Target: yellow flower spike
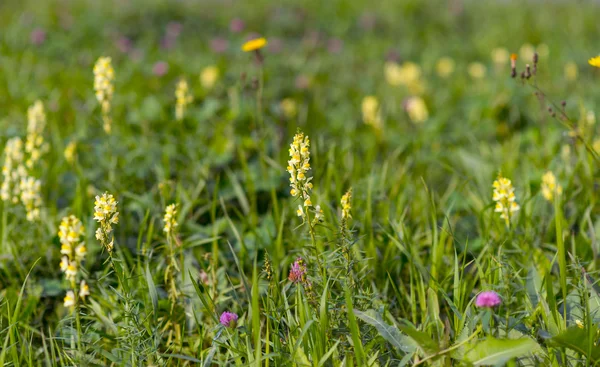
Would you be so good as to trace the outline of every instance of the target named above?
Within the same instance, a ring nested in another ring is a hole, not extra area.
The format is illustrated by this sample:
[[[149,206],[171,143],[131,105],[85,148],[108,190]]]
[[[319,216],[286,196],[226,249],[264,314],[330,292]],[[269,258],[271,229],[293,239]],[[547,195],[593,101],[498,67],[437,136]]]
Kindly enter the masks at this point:
[[[246,42],[242,45],[242,50],[245,52],[250,52],[258,50],[264,48],[267,44],[267,40],[263,37],[259,38],[258,38],[250,40]]]
[[[352,189],[349,189],[342,197],[340,202],[342,207],[342,218],[344,219],[351,218],[351,212],[350,214],[351,207]]]
[[[549,171],[544,174],[542,178],[541,191],[544,198],[548,201],[552,202],[555,194],[559,196],[562,192],[562,188],[557,182],[556,178],[552,172]]]
[[[507,227],[510,227],[510,220],[514,212],[520,210],[520,206],[516,203],[516,198],[514,194],[514,188],[510,180],[499,175],[497,179],[493,183],[493,193],[492,198],[496,203],[494,211],[500,214],[500,218],[505,220]]]
[[[177,214],[177,205],[175,204],[171,204],[166,207],[164,217],[163,219],[164,225],[163,231],[168,235],[172,233],[178,225],[178,224],[175,217]]]
[[[600,68],[600,56],[596,56],[589,59],[588,62],[590,65],[595,67]]]

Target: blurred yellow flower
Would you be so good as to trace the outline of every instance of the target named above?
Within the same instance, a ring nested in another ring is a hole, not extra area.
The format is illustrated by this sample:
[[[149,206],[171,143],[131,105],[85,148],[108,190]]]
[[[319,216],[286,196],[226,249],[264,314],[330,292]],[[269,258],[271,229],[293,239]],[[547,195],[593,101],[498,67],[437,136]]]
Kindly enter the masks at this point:
[[[548,201],[552,201],[554,197],[554,194],[560,195],[562,192],[562,187],[556,182],[556,178],[552,172],[550,170],[544,174],[542,178],[541,191],[544,198]]]
[[[586,121],[588,125],[593,125],[596,123],[596,119],[594,111],[587,111],[586,116]]]
[[[578,69],[577,65],[573,62],[567,62],[564,67],[564,72],[565,78],[569,81],[573,81],[577,79],[578,75]]]
[[[341,201],[342,211],[342,219],[346,219],[351,218],[351,207],[352,189],[349,189],[342,197],[340,203]]]
[[[597,56],[590,58],[588,61],[589,64],[595,67],[596,67],[600,68],[600,56]]]
[[[220,75],[218,67],[213,65],[203,68],[200,74],[200,82],[203,88],[207,90],[212,89],[218,80]]]
[[[371,125],[380,130],[382,126],[382,120],[381,116],[379,103],[378,99],[374,96],[367,96],[363,98],[361,107],[363,120],[365,124]]]
[[[535,49],[531,44],[527,43],[523,44],[519,51],[520,58],[525,61],[524,62],[528,63],[532,62],[535,51]]]
[[[450,76],[453,72],[455,68],[455,64],[454,60],[448,57],[442,57],[437,61],[436,66],[436,71],[439,76],[443,78],[446,78]]]
[[[547,44],[541,43],[536,48],[536,50],[540,58],[546,58],[549,54],[549,48]]]
[[[94,88],[97,99],[101,106],[103,118],[103,127],[106,133],[110,133],[112,121],[109,115],[111,106],[111,102],[114,91],[113,81],[115,77],[114,69],[113,69],[110,57],[100,57],[95,64],[93,69],[94,79]]]
[[[283,113],[286,118],[290,119],[296,116],[297,112],[297,105],[294,99],[290,98],[284,98],[280,103],[280,107]]]
[[[188,84],[186,80],[182,78],[177,84],[175,93],[176,99],[176,107],[175,114],[177,120],[182,120],[185,114],[186,106],[192,102],[193,98],[189,90]]]
[[[77,145],[75,141],[71,141],[67,146],[64,151],[64,156],[66,160],[69,164],[73,164],[73,163],[75,159],[76,149]]]
[[[420,66],[415,63],[411,62],[406,62],[401,65],[394,62],[386,62],[384,66],[384,70],[385,78],[388,83],[393,86],[398,86],[403,85],[409,87],[414,84],[419,82],[421,75],[421,70]]]
[[[267,45],[267,41],[265,38],[261,37],[262,38],[258,38],[250,40],[246,42],[242,45],[242,50],[245,52],[249,52],[258,50],[266,46]]]
[[[415,123],[421,123],[427,120],[429,116],[428,110],[424,100],[420,97],[410,97],[405,103],[405,107],[411,121]]]
[[[495,64],[499,66],[507,64],[509,60],[510,56],[509,51],[504,48],[496,48],[491,52],[491,56],[494,63]]]
[[[485,77],[486,73],[486,68],[482,63],[478,62],[473,62],[468,65],[468,72],[471,77],[475,79],[481,79]]]

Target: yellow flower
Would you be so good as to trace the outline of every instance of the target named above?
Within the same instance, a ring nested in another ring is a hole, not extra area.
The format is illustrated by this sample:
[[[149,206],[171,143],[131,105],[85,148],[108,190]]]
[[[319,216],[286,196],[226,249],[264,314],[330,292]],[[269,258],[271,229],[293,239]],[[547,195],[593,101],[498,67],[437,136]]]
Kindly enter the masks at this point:
[[[89,287],[86,283],[85,280],[81,280],[80,286],[79,297],[83,299],[85,299],[85,297],[90,295],[90,292]]]
[[[512,214],[520,209],[520,207],[516,202],[516,198],[514,192],[514,188],[510,180],[499,175],[497,179],[493,183],[493,195],[492,199],[496,202],[495,211],[496,212],[500,213],[500,218],[505,219],[507,227],[508,225],[509,227]]]
[[[115,238],[109,235],[112,233],[112,224],[117,224],[119,220],[119,213],[116,208],[117,203],[113,196],[106,192],[101,196],[95,196],[94,219],[101,225],[96,231],[96,237],[107,249],[111,254]],[[110,242],[108,241],[110,237]]]
[[[442,57],[437,61],[436,66],[436,71],[439,76],[443,78],[447,78],[448,77],[454,72],[455,64],[454,60],[448,57]]]
[[[509,60],[510,56],[509,51],[504,48],[494,48],[496,49],[492,50],[491,56],[494,63],[499,66],[507,64]]]
[[[567,62],[564,67],[564,72],[565,78],[569,81],[574,81],[577,79],[578,75],[578,66],[573,62]]]
[[[284,114],[286,118],[290,119],[296,116],[297,112],[297,105],[295,101],[291,98],[284,98],[280,103],[280,107]]]
[[[96,97],[101,106],[103,116],[104,130],[109,134],[111,130],[111,120],[109,115],[111,107],[111,102],[114,92],[114,88],[113,81],[115,76],[110,57],[100,57],[97,61],[93,68],[94,78],[94,88]]]
[[[480,79],[484,78],[486,73],[486,69],[484,65],[482,63],[478,62],[473,62],[468,65],[468,72],[471,77],[475,79]]]
[[[352,189],[349,189],[342,197],[340,201],[342,209],[342,219],[352,218],[351,217],[351,212],[350,214],[351,207]]]
[[[310,150],[309,152],[310,142],[308,136],[306,136],[300,132],[294,136],[293,142],[290,146],[289,152],[290,158],[288,165],[287,170],[290,175],[290,185],[292,189],[290,192],[292,196],[300,196],[305,200],[305,206],[311,206],[306,204],[310,204],[310,191],[313,186],[309,184],[313,177],[306,177],[306,173],[311,169],[310,164]]]
[[[219,78],[219,70],[217,66],[213,65],[205,67],[201,72],[200,77],[200,83],[204,89],[209,90],[213,88]]]
[[[578,327],[582,329],[584,328],[584,325],[582,321],[578,319],[576,319],[575,322],[577,326]]]
[[[526,63],[532,62],[535,51],[535,49],[531,44],[527,43],[523,44],[519,51],[519,55],[524,62],[528,62]]]
[[[175,217],[177,213],[177,208],[176,204],[171,204],[166,207],[164,217],[163,219],[164,225],[163,231],[167,234],[171,234],[178,225],[178,224]]]
[[[258,38],[250,40],[246,42],[242,45],[242,50],[245,52],[249,52],[258,50],[266,46],[267,44],[267,40],[263,37],[259,38]]]
[[[596,56],[589,59],[588,62],[590,65],[595,67],[600,68],[600,56]]]
[[[69,290],[64,298],[64,307],[70,308],[75,306],[75,295],[73,291]]]
[[[185,112],[186,106],[192,102],[193,98],[190,93],[188,84],[186,80],[182,78],[177,84],[175,93],[176,99],[176,120],[182,120],[184,116]]]
[[[77,145],[75,141],[71,141],[67,146],[64,151],[64,156],[66,160],[69,164],[73,164],[75,157]]]
[[[26,210],[26,217],[28,221],[33,221],[40,218],[40,208],[42,204],[41,193],[41,182],[33,177],[25,177],[21,179],[20,184],[21,200]]]
[[[552,172],[549,171],[544,174],[542,178],[541,191],[544,198],[548,201],[552,201],[555,193],[559,196],[562,192],[562,187],[556,182],[556,178]]]
[[[383,124],[380,111],[379,103],[378,99],[374,96],[367,96],[363,98],[361,107],[362,111],[363,120],[365,124],[371,125],[376,128],[381,129]]]
[[[424,100],[420,97],[410,97],[406,102],[405,107],[410,119],[415,123],[421,123],[427,120],[429,116],[427,108]]]

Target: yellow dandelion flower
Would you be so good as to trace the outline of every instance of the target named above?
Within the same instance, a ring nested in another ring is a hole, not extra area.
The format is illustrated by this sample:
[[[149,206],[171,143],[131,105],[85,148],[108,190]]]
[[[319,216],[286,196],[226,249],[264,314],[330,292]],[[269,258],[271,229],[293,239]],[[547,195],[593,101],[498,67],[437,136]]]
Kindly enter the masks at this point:
[[[589,59],[588,62],[590,65],[595,67],[600,68],[600,56],[596,56]]]
[[[259,38],[258,38],[250,40],[246,42],[242,45],[242,50],[245,52],[249,52],[258,50],[266,46],[267,44],[267,40],[263,37]]]

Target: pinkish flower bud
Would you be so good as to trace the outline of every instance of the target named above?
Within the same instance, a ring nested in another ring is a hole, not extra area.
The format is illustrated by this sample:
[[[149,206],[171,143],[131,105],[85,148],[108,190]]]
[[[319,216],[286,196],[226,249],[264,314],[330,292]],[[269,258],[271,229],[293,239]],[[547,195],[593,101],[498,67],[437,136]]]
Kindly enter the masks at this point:
[[[221,314],[220,318],[220,322],[223,326],[227,327],[231,327],[233,328],[237,325],[238,316],[237,314],[230,312],[226,311]]]

